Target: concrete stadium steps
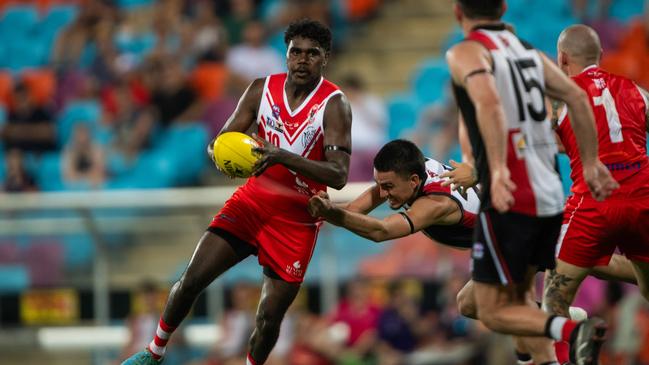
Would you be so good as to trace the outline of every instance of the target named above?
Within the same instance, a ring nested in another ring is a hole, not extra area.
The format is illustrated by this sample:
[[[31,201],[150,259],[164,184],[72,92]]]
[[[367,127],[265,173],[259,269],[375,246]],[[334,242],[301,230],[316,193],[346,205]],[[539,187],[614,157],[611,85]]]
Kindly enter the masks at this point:
[[[329,76],[335,81],[349,72],[361,74],[371,91],[384,95],[407,89],[413,72],[418,64],[425,59],[438,54],[454,24],[452,13],[452,0],[394,0],[384,5],[377,16],[352,35],[345,45],[344,52],[336,55],[332,60]]]
[[[137,238],[124,249],[124,253],[118,257],[111,257],[109,266],[110,276],[109,281],[111,286],[120,287],[135,287],[145,278],[154,280],[162,285],[166,283],[171,283],[172,277],[180,265],[187,263],[191,256],[195,247],[203,232],[200,230],[173,235],[164,234],[158,235],[151,235],[145,239]]]

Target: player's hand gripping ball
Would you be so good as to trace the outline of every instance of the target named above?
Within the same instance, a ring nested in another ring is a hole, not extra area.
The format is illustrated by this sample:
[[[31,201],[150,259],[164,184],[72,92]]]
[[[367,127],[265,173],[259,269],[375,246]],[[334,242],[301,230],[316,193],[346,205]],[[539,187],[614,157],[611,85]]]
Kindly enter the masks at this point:
[[[255,164],[260,156],[252,150],[255,148],[260,147],[259,143],[249,136],[243,133],[237,132],[227,132],[218,136],[214,141],[212,145],[212,155],[217,168],[225,174],[231,177],[247,178],[251,176]]]

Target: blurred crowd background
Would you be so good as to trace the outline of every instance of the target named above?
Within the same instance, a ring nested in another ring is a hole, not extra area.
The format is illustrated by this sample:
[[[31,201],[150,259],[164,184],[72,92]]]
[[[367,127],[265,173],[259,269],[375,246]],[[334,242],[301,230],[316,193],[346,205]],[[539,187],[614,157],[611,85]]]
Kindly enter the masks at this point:
[[[256,78],[285,71],[283,31],[292,20],[308,17],[330,25],[334,35],[334,50],[326,76],[345,90],[353,108],[353,150],[350,182],[371,181],[373,154],[387,141],[399,137],[413,139],[428,155],[441,161],[461,159],[457,138],[457,113],[450,91],[444,51],[463,37],[453,18],[451,0],[59,0],[1,1],[0,6],[0,162],[0,184],[6,193],[117,190],[231,185],[241,183],[220,176],[204,153],[207,142],[221,129],[248,84]],[[488,334],[479,324],[458,316],[454,296],[469,276],[468,256],[433,244],[419,234],[378,246],[340,230],[329,228],[323,234],[303,291],[285,322],[281,338],[269,365],[513,364],[511,347],[505,338]],[[25,361],[74,364],[115,362],[149,342],[168,288],[180,274],[203,227],[218,206],[200,213],[198,228],[179,223],[177,236],[115,232],[100,236],[108,252],[97,249],[97,235],[87,232],[0,232],[0,349],[14,356],[0,356],[0,365]],[[512,23],[518,34],[554,58],[558,33],[569,24],[586,23],[598,30],[604,46],[603,66],[649,89],[649,3],[638,0],[511,0],[505,20]],[[169,352],[168,364],[243,364],[247,337],[251,331],[259,289],[260,271],[253,259],[224,277],[225,312],[212,319],[205,296],[199,300],[190,323],[217,323],[224,331],[223,339],[210,347],[195,348],[178,335]],[[591,313],[605,317],[612,325],[611,340],[607,343],[605,364],[649,364],[649,308],[633,287],[588,278],[576,301]],[[93,323],[92,274],[99,255],[110,262],[110,325],[127,325],[132,334],[127,347],[96,356],[94,351],[67,357],[42,351],[28,351],[14,343],[30,344],[31,332],[45,325],[65,326]],[[322,281],[328,262],[317,259],[324,246],[336,258],[339,299],[334,306],[322,306]],[[44,219],[80,216],[63,208],[58,211],[18,213],[2,209],[2,219]],[[140,219],[143,210],[100,211],[96,216]],[[570,184],[567,158],[558,159],[566,190]]]

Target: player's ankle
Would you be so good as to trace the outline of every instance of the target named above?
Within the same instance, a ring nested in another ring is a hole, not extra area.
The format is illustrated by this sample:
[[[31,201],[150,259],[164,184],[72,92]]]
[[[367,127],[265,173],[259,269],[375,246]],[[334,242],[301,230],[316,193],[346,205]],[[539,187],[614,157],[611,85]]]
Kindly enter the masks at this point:
[[[562,316],[552,315],[548,318],[545,328],[545,333],[546,337],[553,339],[556,341],[563,341],[570,342],[573,336],[574,331],[577,327],[580,322],[574,321]]]

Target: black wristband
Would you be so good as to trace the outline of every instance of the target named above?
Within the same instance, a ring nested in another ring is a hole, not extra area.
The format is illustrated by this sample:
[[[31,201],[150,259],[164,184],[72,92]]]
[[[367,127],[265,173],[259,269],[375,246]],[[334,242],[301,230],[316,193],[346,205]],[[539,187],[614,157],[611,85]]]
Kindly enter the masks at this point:
[[[411,234],[415,233],[414,225],[408,215],[404,212],[399,212],[405,219],[408,223],[410,228],[410,232]]]
[[[330,151],[335,151],[339,150],[351,155],[351,150],[348,148],[343,146],[331,145],[328,145],[324,146],[325,151],[332,150]]]

